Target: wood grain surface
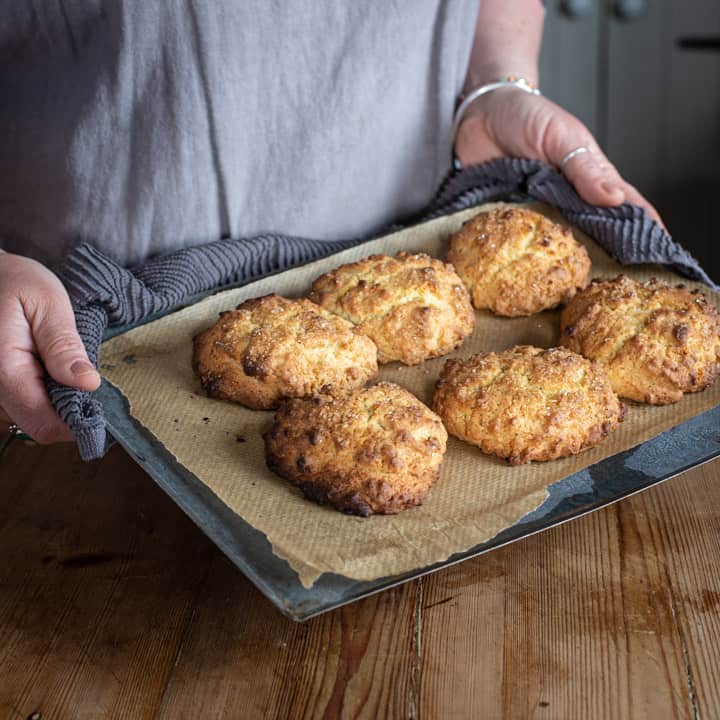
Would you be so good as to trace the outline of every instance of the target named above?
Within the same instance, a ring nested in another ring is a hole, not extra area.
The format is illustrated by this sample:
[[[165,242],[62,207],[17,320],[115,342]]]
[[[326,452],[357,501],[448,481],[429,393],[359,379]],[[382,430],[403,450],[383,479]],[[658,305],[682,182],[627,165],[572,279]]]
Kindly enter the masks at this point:
[[[0,718],[512,718],[712,718],[720,715],[720,464],[719,460],[594,514],[298,625],[282,617],[118,447],[103,460],[85,465],[71,446],[40,447],[13,441],[0,454]]]

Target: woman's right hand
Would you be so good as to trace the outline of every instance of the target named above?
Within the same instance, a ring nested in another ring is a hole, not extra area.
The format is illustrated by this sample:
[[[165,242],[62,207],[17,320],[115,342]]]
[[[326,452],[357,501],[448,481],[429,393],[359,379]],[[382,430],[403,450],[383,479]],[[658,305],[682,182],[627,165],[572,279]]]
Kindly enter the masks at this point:
[[[100,383],[100,376],[89,360],[83,344],[78,334],[69,297],[58,277],[40,263],[28,258],[0,251],[0,423],[15,424],[36,441],[43,444],[74,440],[73,435],[57,414],[46,392],[43,365],[52,378],[60,383],[88,391],[96,390]]]

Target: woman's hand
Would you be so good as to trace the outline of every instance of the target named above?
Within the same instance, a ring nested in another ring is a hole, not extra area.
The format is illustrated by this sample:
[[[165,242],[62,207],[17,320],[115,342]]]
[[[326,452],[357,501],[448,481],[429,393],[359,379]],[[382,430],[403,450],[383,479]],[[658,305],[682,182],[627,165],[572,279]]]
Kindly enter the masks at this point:
[[[588,129],[576,118],[545,97],[531,94],[515,88],[501,88],[479,98],[470,106],[458,130],[455,147],[456,156],[464,166],[477,164],[501,157],[525,157],[541,160],[559,169],[562,159],[575,148],[586,146],[591,151],[576,155],[566,163],[563,172],[587,203],[603,206],[614,206],[627,201],[645,208],[653,219],[660,221],[657,211],[634,187],[625,181],[600,149]]]
[[[60,280],[44,266],[28,258],[0,252],[0,422],[14,423],[35,440],[43,444],[74,439],[71,432],[56,413],[47,394],[43,380],[44,372],[40,359],[51,376],[58,382],[89,391],[96,390],[100,383],[100,376],[90,362],[76,328],[74,316],[68,296]]]

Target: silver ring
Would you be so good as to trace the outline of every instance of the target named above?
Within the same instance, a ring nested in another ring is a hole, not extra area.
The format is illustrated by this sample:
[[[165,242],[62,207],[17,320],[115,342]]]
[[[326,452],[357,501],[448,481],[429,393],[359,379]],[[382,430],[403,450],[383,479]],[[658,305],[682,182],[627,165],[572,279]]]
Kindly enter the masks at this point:
[[[566,154],[561,160],[559,166],[561,172],[564,172],[566,164],[572,159],[578,155],[590,152],[590,148],[586,146],[579,146]]]
[[[8,433],[11,438],[21,440],[32,440],[32,438],[26,433],[15,423],[11,423],[8,427]]]

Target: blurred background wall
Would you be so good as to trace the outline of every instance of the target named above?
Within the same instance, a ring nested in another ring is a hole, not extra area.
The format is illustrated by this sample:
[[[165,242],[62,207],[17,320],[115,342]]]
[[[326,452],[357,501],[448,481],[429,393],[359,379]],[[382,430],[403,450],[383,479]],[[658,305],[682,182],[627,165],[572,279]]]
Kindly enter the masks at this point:
[[[714,279],[720,282],[720,0],[547,0],[547,14],[541,64],[541,85],[543,93],[580,117],[590,128],[621,173],[656,205],[673,236],[695,254]]]

